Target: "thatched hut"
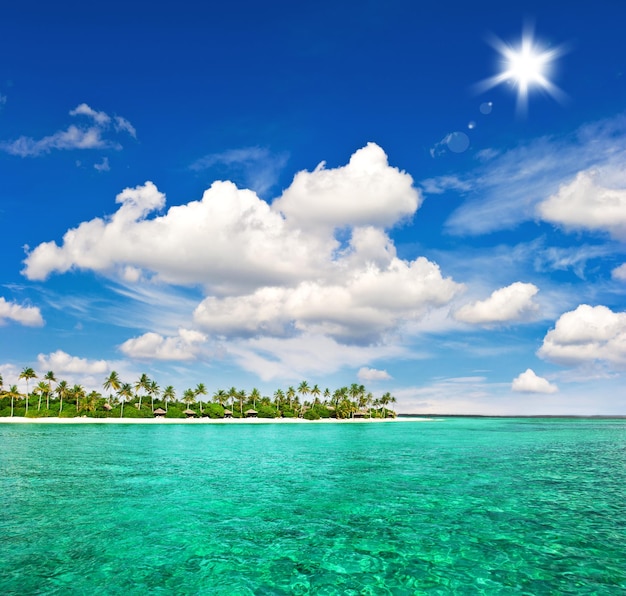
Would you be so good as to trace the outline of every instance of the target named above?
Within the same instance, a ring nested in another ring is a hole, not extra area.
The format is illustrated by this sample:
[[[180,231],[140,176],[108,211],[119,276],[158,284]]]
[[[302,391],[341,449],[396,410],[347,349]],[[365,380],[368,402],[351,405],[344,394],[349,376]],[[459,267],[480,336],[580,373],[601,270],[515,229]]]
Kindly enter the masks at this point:
[[[107,402],[103,404],[103,409],[107,411],[110,411],[114,408]]]
[[[225,409],[224,412],[224,418],[231,418],[233,417],[233,413],[231,410]]]
[[[156,419],[157,418],[161,418],[165,417],[166,413],[166,411],[161,408],[157,408],[153,413]]]
[[[258,412],[255,410],[251,408],[244,412],[246,418],[255,418],[258,416]]]
[[[185,414],[187,418],[192,418],[196,416],[196,412],[188,408],[183,412]]]

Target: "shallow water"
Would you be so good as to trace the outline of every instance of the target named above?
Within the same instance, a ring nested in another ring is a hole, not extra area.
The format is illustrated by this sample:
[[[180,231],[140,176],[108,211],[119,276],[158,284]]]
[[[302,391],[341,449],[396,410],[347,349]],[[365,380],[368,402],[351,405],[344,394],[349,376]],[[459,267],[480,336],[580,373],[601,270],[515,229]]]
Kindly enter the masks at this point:
[[[626,594],[626,420],[449,419],[437,422],[384,424],[219,426],[215,425],[0,425],[0,594],[208,594],[212,595],[335,594]]]

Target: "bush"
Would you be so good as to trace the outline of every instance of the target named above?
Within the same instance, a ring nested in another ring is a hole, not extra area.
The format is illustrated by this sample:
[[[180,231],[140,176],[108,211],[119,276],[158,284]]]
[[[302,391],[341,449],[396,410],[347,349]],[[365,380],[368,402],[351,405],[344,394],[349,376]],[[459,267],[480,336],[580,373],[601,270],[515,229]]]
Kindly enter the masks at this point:
[[[278,414],[277,413],[276,409],[272,406],[263,405],[259,405],[257,409],[259,419],[260,418],[276,418]]]
[[[320,418],[320,414],[314,409],[309,409],[304,413],[303,418],[307,420],[319,420]]]
[[[209,417],[212,419],[224,418],[224,408],[220,404],[214,403],[209,403],[202,409],[204,410],[203,415]]]

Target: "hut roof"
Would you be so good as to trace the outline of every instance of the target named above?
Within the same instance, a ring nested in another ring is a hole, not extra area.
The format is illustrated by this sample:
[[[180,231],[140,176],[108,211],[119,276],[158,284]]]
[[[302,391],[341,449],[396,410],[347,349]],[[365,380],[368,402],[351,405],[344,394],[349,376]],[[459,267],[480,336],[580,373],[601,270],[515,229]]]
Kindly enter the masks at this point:
[[[232,414],[233,412],[231,410],[225,409],[224,412],[224,414]]]
[[[108,411],[112,410],[112,406],[108,403],[105,403],[103,406],[104,409]]]
[[[196,413],[196,412],[188,408],[189,409],[187,409],[182,413],[187,414],[191,414],[195,415]]]
[[[246,414],[256,414],[259,413],[255,410],[251,408],[243,412]]]
[[[166,411],[161,408],[156,408],[158,409],[154,410],[154,414],[162,415],[166,414]]]

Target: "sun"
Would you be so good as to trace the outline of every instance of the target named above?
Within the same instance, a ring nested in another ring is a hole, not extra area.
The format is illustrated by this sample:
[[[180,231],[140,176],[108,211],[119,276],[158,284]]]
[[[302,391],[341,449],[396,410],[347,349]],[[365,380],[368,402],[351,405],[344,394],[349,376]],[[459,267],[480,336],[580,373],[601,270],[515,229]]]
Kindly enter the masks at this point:
[[[480,91],[484,91],[504,83],[512,84],[517,89],[517,113],[526,113],[528,104],[528,97],[533,88],[545,91],[555,99],[563,102],[566,98],[566,94],[548,79],[554,60],[565,52],[564,46],[548,49],[541,47],[534,39],[532,29],[525,28],[519,46],[512,46],[493,35],[488,41],[501,55],[501,72],[481,82],[477,86]]]

